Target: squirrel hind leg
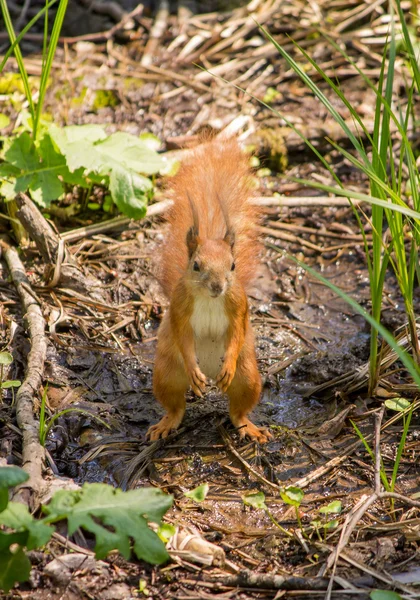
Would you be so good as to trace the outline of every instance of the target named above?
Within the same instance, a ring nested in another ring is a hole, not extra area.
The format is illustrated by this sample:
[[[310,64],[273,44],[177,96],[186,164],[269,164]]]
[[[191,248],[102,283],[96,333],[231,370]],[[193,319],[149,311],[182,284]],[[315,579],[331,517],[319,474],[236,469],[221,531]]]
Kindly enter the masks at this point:
[[[161,438],[166,438],[172,430],[177,429],[181,423],[184,416],[186,405],[185,394],[189,385],[186,375],[180,368],[169,360],[165,361],[163,357],[156,356],[153,386],[154,395],[159,402],[165,409],[166,413],[163,417],[157,424],[150,427],[146,436],[151,441],[155,441]],[[169,380],[170,384],[164,382]]]
[[[231,385],[227,390],[227,394],[229,398],[229,409],[231,421],[235,427],[239,429],[240,438],[248,437],[257,441],[262,444],[267,442],[273,437],[267,428],[260,428],[253,424],[247,416],[259,401],[261,392],[261,380],[256,361],[254,348],[252,347],[246,355],[240,357],[235,375]]]

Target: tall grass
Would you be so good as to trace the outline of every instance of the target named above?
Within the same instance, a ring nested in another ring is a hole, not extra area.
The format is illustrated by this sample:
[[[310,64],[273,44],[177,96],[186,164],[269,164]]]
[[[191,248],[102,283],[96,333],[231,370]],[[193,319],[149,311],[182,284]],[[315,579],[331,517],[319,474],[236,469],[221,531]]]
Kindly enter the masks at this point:
[[[395,71],[397,63],[396,38],[396,20],[391,0],[390,5],[391,22],[388,42],[384,50],[379,79],[377,85],[367,77],[338,45],[331,42],[363,78],[369,88],[375,93],[374,128],[371,134],[353,106],[348,102],[340,88],[308,54],[302,47],[295,43],[297,50],[347,108],[360,135],[354,133],[320,87],[288,52],[282,48],[265,29],[261,28],[265,35],[286,60],[288,64],[308,87],[340,126],[354,148],[352,153],[330,140],[333,147],[365,176],[369,182],[372,213],[369,219],[372,229],[373,246],[370,251],[365,239],[365,250],[370,283],[371,313],[374,323],[380,323],[385,275],[389,264],[393,268],[404,302],[414,361],[420,364],[420,350],[417,324],[413,303],[413,292],[416,281],[420,282],[418,252],[420,241],[420,176],[409,135],[413,111],[414,94],[420,92],[420,71],[400,1],[396,0],[397,11],[407,52],[407,62],[412,74],[413,83],[408,90],[405,106],[395,100]],[[378,381],[379,358],[378,353],[378,329],[372,325],[371,333],[369,394],[374,394]],[[334,191],[350,198],[355,198],[359,195],[347,189],[328,165],[330,171],[339,189],[309,181],[304,182],[328,192]],[[361,211],[355,213],[364,237],[363,219],[367,219],[366,215]]]
[[[45,7],[28,23],[21,33],[17,36],[14,29],[7,4],[7,0],[0,0],[0,6],[4,21],[11,45],[0,65],[0,72],[2,71],[10,55],[14,53],[17,62],[30,112],[32,124],[32,134],[34,141],[37,138],[46,92],[48,86],[53,60],[56,50],[64,18],[67,8],[68,0],[54,0],[46,3]],[[43,55],[41,76],[37,101],[34,100],[26,67],[24,58],[20,47],[20,43],[25,34],[42,15],[44,18]],[[49,8],[58,1],[58,6],[50,37],[48,32],[49,28]]]

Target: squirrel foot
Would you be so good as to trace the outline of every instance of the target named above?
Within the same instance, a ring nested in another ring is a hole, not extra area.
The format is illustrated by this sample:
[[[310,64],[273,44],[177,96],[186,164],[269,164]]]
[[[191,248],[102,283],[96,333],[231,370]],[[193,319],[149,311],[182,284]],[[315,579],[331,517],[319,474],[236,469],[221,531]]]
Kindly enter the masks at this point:
[[[241,419],[234,422],[234,424],[239,430],[240,437],[243,438],[247,437],[260,443],[261,444],[267,443],[273,436],[269,430],[265,428],[260,428],[253,424],[247,417]]]
[[[177,429],[182,419],[183,415],[180,417],[176,414],[172,415],[166,414],[157,424],[150,427],[147,432],[146,437],[148,439],[151,441],[155,441],[159,439],[168,437],[169,433],[173,430]]]

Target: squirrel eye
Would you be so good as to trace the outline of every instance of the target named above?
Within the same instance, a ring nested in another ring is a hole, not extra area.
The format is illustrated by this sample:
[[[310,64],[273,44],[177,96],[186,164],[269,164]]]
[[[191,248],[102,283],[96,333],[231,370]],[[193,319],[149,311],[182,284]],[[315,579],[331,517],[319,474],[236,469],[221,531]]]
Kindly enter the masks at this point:
[[[200,269],[199,265],[197,261],[194,261],[193,268],[194,271],[200,271]]]
[[[235,263],[232,263],[231,270],[232,271],[236,270],[235,269]]]

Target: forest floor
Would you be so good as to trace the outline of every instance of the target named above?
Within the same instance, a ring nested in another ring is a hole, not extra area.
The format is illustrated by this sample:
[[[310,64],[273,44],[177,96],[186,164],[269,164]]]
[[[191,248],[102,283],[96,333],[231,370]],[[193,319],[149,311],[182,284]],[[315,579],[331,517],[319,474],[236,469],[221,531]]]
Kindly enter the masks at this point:
[[[265,387],[254,417],[257,423],[271,428],[274,439],[264,446],[241,440],[228,419],[226,400],[212,388],[204,400],[189,396],[183,426],[166,440],[149,444],[144,433],[163,413],[152,395],[152,375],[157,329],[167,303],[156,279],[156,256],[165,239],[165,223],[160,215],[71,241],[68,246],[84,271],[101,281],[94,298],[62,287],[51,289],[43,286],[44,263],[32,245],[22,251],[22,259],[48,324],[48,352],[44,379],[51,411],[77,406],[104,419],[109,430],[89,416],[71,412],[60,418],[47,441],[49,477],[69,478],[78,484],[102,481],[128,488],[152,484],[175,496],[174,506],[164,519],[184,529],[198,530],[204,538],[222,548],[227,560],[207,566],[180,552],[176,560],[161,568],[111,555],[105,562],[92,559],[92,540],[78,533],[70,543],[56,537],[45,552],[32,552],[32,581],[17,588],[6,598],[115,600],[142,597],[169,599],[325,598],[334,550],[355,506],[374,493],[375,465],[349,422],[351,417],[373,447],[375,413],[385,398],[398,395],[405,376],[393,367],[383,373],[377,398],[366,394],[369,329],[360,315],[292,261],[290,254],[310,265],[368,309],[369,280],[360,232],[352,208],[343,201],[335,203],[290,179],[299,177],[331,184],[331,176],[279,117],[246,94],[192,67],[192,49],[179,59],[186,42],[169,19],[165,42],[149,70],[138,66],[145,39],[70,40],[59,50],[45,110],[61,124],[106,123],[109,131],[152,132],[162,140],[161,151],[182,158],[182,146],[205,130],[221,131],[234,121],[243,144],[252,146],[265,170],[258,173],[258,195],[273,199],[279,193],[283,203],[265,206],[261,232],[261,269],[249,296],[259,364]],[[386,500],[376,502],[363,515],[338,559],[332,598],[368,598],[371,589],[388,588],[414,599],[420,575],[418,510],[398,503],[393,514]],[[229,45],[227,35],[212,41],[207,62],[233,63],[220,74],[262,100],[270,87],[275,90],[269,103],[297,126],[325,154],[342,180],[358,191],[366,191],[366,181],[325,142],[325,135],[346,144],[327,112],[276,56],[263,51],[256,30],[251,28],[235,40],[245,40],[245,46]],[[373,94],[326,42],[311,38],[312,17],[305,3],[285,2],[266,18],[280,37],[296,30],[310,53],[332,69],[348,99],[373,126]],[[9,379],[22,379],[28,350],[19,298],[9,282],[6,264],[0,261],[1,347],[7,346],[15,358]],[[104,192],[98,186],[87,199],[71,192],[50,214],[61,233],[107,219],[103,212],[88,210],[87,201],[102,202]],[[395,489],[405,497],[419,491],[419,415],[414,413]],[[9,396],[0,407],[1,457],[19,464],[21,442]],[[383,303],[383,324],[394,332],[404,324],[404,312],[393,274],[387,273]],[[388,410],[382,423],[381,446],[386,473],[391,474],[403,426]],[[263,490],[271,516],[294,535],[287,538],[264,511],[245,508],[242,495]],[[300,487],[305,495],[299,510],[303,530],[298,527],[294,508],[283,504],[279,489],[289,485]],[[290,591],[275,589],[274,578],[265,586],[240,578],[245,570],[290,578]],[[372,78],[379,72],[378,52],[362,53],[359,42],[350,47]],[[192,25],[202,32],[227,28],[229,21],[200,15]],[[333,500],[341,500],[342,508],[334,528],[326,525],[331,518],[318,512]],[[210,485],[206,500],[199,504],[183,495],[203,482]],[[28,56],[29,71],[36,77],[41,58]],[[146,39],[153,21],[146,16],[138,21]],[[354,41],[356,33],[339,29],[345,39]],[[165,197],[163,182],[158,181],[157,200]],[[232,12],[230,23],[248,16]],[[366,28],[382,15],[373,11]],[[350,115],[340,106],[341,114],[350,121]],[[337,16],[329,31],[341,22]],[[238,33],[245,20],[232,29]]]

